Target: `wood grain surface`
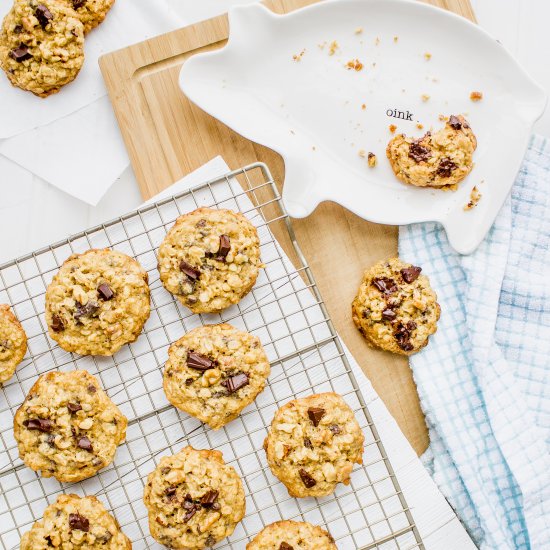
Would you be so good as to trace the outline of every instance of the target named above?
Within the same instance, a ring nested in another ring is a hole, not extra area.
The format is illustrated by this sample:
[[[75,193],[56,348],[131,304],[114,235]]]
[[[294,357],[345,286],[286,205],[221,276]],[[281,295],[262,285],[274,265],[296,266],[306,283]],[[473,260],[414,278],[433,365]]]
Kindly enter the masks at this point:
[[[228,34],[227,16],[223,15],[146,41],[104,56],[100,59],[100,65],[138,183],[145,200],[217,155],[222,155],[232,170],[259,160],[267,164],[279,185],[284,182],[284,163],[279,155],[240,136],[190,103],[177,87],[180,67],[190,55],[224,46]],[[428,434],[410,369],[406,358],[370,349],[355,328],[351,318],[350,306],[365,268],[378,260],[397,254],[397,227],[377,225],[363,220],[334,203],[323,203],[309,218],[293,220],[298,241],[311,267],[336,328],[417,453],[422,453],[428,445]],[[475,20],[469,0],[430,0],[426,2]],[[266,0],[264,4],[277,13],[284,13],[314,3],[318,0]]]

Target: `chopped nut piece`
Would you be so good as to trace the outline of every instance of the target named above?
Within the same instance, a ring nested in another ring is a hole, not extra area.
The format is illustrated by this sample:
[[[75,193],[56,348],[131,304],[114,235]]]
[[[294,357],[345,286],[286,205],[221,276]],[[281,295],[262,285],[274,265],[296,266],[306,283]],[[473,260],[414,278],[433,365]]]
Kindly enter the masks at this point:
[[[394,124],[390,124],[389,129],[390,132],[393,133],[397,130],[397,126]]]
[[[483,93],[478,91],[473,91],[470,93],[470,97],[471,101],[476,102],[477,102],[483,99]]]
[[[360,71],[363,69],[363,65],[360,61],[360,60],[356,58],[351,60],[346,63],[346,67],[348,70],[353,69],[356,71]]]
[[[369,152],[368,155],[368,166],[372,168],[374,168],[377,164],[377,158],[375,154],[371,152]]]
[[[306,51],[305,47],[299,54],[294,54],[293,56],[293,60],[297,62],[301,61],[301,60],[304,55]]]
[[[477,206],[482,196],[476,186],[474,186],[471,191],[470,195],[470,199],[468,203],[464,206],[464,211],[470,210]]]

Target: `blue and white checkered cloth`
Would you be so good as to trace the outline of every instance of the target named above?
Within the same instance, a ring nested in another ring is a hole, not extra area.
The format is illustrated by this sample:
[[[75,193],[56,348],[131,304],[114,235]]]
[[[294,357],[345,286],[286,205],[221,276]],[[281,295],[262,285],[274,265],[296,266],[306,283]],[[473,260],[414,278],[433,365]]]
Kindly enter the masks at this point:
[[[424,458],[440,488],[460,517],[476,543],[484,550],[550,549],[550,141],[534,136],[512,191],[485,240],[473,254],[464,257],[451,250],[442,226],[431,223],[400,228],[399,251],[402,258],[423,267],[438,295],[442,312],[438,330],[425,350],[411,358],[411,365],[430,432],[431,446]]]

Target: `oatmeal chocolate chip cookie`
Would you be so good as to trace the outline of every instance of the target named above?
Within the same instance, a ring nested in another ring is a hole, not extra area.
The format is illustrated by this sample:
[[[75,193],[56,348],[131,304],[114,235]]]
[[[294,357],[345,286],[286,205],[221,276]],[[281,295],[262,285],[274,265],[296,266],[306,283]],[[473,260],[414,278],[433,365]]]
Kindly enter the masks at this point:
[[[149,475],[144,494],[144,501],[148,511],[150,532],[158,542],[174,550],[197,550],[212,546],[232,533],[245,514],[245,497],[242,482],[234,469],[224,463],[222,453],[218,451],[208,450],[197,450],[188,446],[175,455],[162,458],[156,469]]]
[[[74,80],[83,65],[84,59],[84,28],[73,9],[61,0],[15,0],[12,8],[3,21],[0,37],[0,65],[13,85],[43,97],[59,91],[61,87]]]
[[[107,249],[91,249],[84,253],[70,256],[61,267],[47,288],[45,314],[50,336],[65,350],[83,355],[113,355],[125,344],[136,340],[150,314],[150,293],[148,285],[148,275],[136,260],[120,252]]]
[[[39,377],[15,415],[14,422],[14,436],[17,442],[20,456],[27,466],[36,471],[40,471],[43,477],[54,477],[61,482],[74,482],[89,478],[112,462],[118,445],[125,440],[127,420],[100,386],[96,378],[85,370],[65,372],[50,372]]]
[[[271,524],[266,527],[247,545],[246,550],[337,550],[337,547],[331,535],[326,531],[309,523],[285,520],[276,522]]]
[[[7,304],[0,304],[0,385],[10,379],[13,375],[18,364],[22,361],[27,349],[27,338],[24,329]]]
[[[63,0],[75,10],[80,20],[84,26],[84,31],[86,34],[103,22],[107,14],[115,2],[115,0]]]
[[[319,497],[331,494],[339,483],[349,484],[353,465],[362,463],[364,437],[353,412],[340,395],[333,393],[322,393],[291,401],[282,407],[276,412],[267,437],[264,442],[264,446],[271,471],[287,488],[291,497]]]
[[[403,134],[396,136],[389,142],[386,152],[392,168],[398,179],[405,183],[421,187],[439,187],[455,185],[464,179],[470,172],[473,166],[473,154],[477,146],[477,141],[466,119],[462,115],[456,116],[452,115],[446,123],[445,127],[434,133],[428,132],[422,138],[414,139]]]
[[[20,545],[20,550],[50,550],[54,548],[60,549],[85,550],[99,549],[106,550],[131,550],[132,545],[129,539],[121,532],[118,522],[104,507],[102,503],[94,496],[80,497],[74,494],[63,494],[58,497],[56,502],[47,507],[41,520],[36,521],[30,530],[23,535]]]
[[[440,311],[436,294],[430,286],[428,278],[421,274],[421,268],[402,261],[397,257],[386,261],[381,261],[366,271],[357,295],[352,304],[353,320],[369,345],[398,354],[409,355],[417,352],[427,345],[430,335],[436,332]]]
[[[178,218],[159,248],[158,261],[161,280],[167,290],[176,296],[180,302],[195,313],[218,312],[236,303],[251,290],[257,278],[259,270],[262,266],[260,258],[260,244],[256,229],[242,214],[222,209],[200,208]]]
[[[176,407],[201,420],[217,430],[238,416],[243,408],[250,404],[263,389],[270,372],[270,366],[259,339],[228,324],[201,326],[186,334],[170,347],[164,374],[164,390],[169,401]]]

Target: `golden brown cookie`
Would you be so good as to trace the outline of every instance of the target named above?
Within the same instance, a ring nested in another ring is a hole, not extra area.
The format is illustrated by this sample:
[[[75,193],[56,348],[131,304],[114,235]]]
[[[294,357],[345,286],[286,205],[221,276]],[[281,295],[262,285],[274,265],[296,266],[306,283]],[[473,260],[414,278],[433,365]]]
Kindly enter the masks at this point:
[[[135,341],[140,334],[150,313],[150,296],[147,273],[136,260],[120,252],[108,249],[92,249],[82,254],[75,254],[68,258],[54,277],[47,290],[45,314],[50,336],[65,350],[83,355],[113,355],[125,344]]]
[[[14,422],[14,436],[17,442],[20,456],[27,466],[36,471],[40,471],[43,477],[55,477],[58,481],[73,482],[89,478],[112,462],[118,445],[125,440],[127,420],[101,387],[96,378],[85,370],[64,372],[50,372],[39,377],[15,415]]]
[[[246,550],[338,550],[333,538],[328,532],[320,528],[309,523],[285,520],[276,522],[271,524],[266,527],[247,545]]]
[[[279,409],[275,414],[264,445],[269,466],[272,472],[287,488],[290,495],[296,497],[319,497],[331,494],[339,483],[349,484],[351,474],[354,464],[362,464],[364,436],[353,412],[341,396],[335,393],[322,393],[291,401]]]
[[[14,373],[18,364],[22,361],[27,349],[27,338],[24,329],[7,304],[0,304],[0,385],[10,379]]]
[[[62,0],[15,0],[12,8],[3,21],[0,37],[0,65],[13,85],[43,97],[59,91],[61,87],[72,81],[78,74],[84,62],[84,28],[73,9]]]
[[[421,268],[402,261],[397,257],[376,264],[365,272],[357,295],[352,304],[352,313],[354,322],[369,344],[373,347],[404,355],[414,354],[427,345],[430,335],[436,332],[440,311],[436,294],[430,286],[428,278],[421,274]]]
[[[164,373],[164,390],[169,401],[176,407],[198,418],[215,429],[220,428],[238,416],[243,408],[250,404],[263,389],[270,372],[270,366],[259,339],[228,324],[200,326],[186,334],[170,347]]]
[[[445,127],[434,133],[428,132],[423,137],[416,139],[401,134],[396,136],[389,142],[386,152],[392,168],[398,179],[405,183],[421,187],[433,187],[454,186],[465,178],[470,172],[473,166],[473,154],[477,146],[477,141],[466,119],[462,115],[456,116],[452,115],[446,123]]]
[[[212,450],[196,450],[188,446],[175,455],[163,457],[155,470],[149,475],[144,494],[144,501],[149,513],[149,525],[152,536],[160,543],[174,550],[198,550],[212,546],[232,533],[245,514],[245,498],[242,482],[234,468],[225,464],[221,452]]]
[[[103,22],[107,14],[116,0],[63,0],[75,10],[79,18],[83,24],[85,33],[89,32]]]
[[[63,494],[58,497],[56,502],[47,507],[41,520],[36,521],[30,530],[23,535],[20,546],[20,550],[49,550],[53,548],[61,550],[130,550],[132,545],[129,539],[121,532],[118,522],[104,507],[102,503],[94,496],[80,497],[74,494]]]
[[[159,248],[158,261],[161,280],[167,290],[176,296],[179,301],[195,313],[218,312],[238,302],[253,288],[262,264],[260,258],[260,243],[256,229],[242,214],[222,209],[200,208],[178,218]]]

